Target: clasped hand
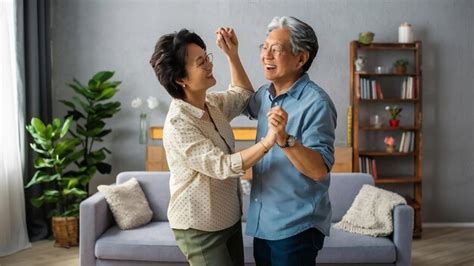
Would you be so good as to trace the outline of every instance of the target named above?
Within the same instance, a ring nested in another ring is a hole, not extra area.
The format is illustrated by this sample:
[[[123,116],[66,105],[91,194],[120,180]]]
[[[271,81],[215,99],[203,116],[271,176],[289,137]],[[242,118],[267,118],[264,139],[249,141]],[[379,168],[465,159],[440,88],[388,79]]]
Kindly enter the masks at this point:
[[[233,28],[225,27],[220,27],[215,31],[216,35],[216,45],[230,58],[234,58],[232,57],[238,56],[238,41],[237,37]]]
[[[268,127],[269,131],[273,131],[276,136],[276,142],[280,145],[284,145],[288,136],[286,132],[286,128],[288,120],[288,115],[286,111],[281,107],[280,106],[276,106],[272,108],[271,108],[269,112],[267,113],[268,123]]]

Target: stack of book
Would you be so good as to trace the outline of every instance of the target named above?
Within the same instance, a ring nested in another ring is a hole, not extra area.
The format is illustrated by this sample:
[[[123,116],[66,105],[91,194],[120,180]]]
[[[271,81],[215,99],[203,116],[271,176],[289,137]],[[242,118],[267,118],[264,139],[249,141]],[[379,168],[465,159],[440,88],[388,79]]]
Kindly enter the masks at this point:
[[[401,97],[403,99],[414,99],[416,98],[415,79],[412,77],[408,77],[407,79],[403,80],[402,84]]]
[[[382,90],[380,84],[380,82],[376,80],[372,80],[363,78],[360,78],[359,83],[359,89],[357,97],[361,99],[369,99],[373,100],[378,99],[383,99],[383,95]]]
[[[399,152],[414,152],[415,132],[411,131],[405,131],[407,132],[403,132],[402,135],[399,148]]]
[[[377,173],[376,162],[373,158],[365,156],[359,156],[359,166],[360,172],[370,174],[375,179],[377,179]]]

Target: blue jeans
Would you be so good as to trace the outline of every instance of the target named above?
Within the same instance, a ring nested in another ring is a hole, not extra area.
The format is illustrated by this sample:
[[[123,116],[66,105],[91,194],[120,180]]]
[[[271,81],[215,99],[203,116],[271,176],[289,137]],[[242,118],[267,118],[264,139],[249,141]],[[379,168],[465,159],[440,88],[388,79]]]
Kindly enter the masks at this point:
[[[318,252],[323,246],[325,236],[318,230],[314,228],[311,228],[298,234],[285,239],[277,240],[269,240],[254,238],[254,256],[257,266],[312,266],[316,265],[316,259]]]

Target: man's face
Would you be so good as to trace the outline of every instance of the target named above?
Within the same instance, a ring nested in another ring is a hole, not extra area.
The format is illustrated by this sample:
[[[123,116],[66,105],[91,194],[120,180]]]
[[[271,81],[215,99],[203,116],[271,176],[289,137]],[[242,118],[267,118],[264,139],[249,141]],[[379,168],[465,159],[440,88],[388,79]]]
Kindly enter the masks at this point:
[[[300,58],[298,55],[294,56],[291,50],[290,36],[288,30],[279,28],[280,29],[275,29],[269,33],[264,43],[262,44],[260,57],[264,70],[264,75],[266,79],[276,83],[284,83],[298,79],[301,71]]]

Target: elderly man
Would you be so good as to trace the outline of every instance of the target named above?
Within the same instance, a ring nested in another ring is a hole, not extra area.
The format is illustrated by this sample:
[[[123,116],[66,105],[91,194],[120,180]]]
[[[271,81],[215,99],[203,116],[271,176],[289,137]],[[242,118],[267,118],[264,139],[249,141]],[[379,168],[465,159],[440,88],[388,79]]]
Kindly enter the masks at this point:
[[[331,215],[331,205],[329,200],[328,189],[330,181],[330,171],[334,162],[334,145],[337,114],[333,103],[327,93],[310,79],[307,72],[316,56],[319,47],[315,32],[309,25],[293,17],[275,17],[268,26],[267,38],[261,46],[260,56],[265,78],[271,82],[261,87],[250,100],[245,113],[254,119],[258,119],[257,138],[264,137],[269,129],[276,131],[279,148],[276,144],[253,168],[253,175],[250,206],[248,213],[246,233],[254,238],[254,255],[257,265],[315,265],[318,252],[323,246],[325,236],[329,234]]]

